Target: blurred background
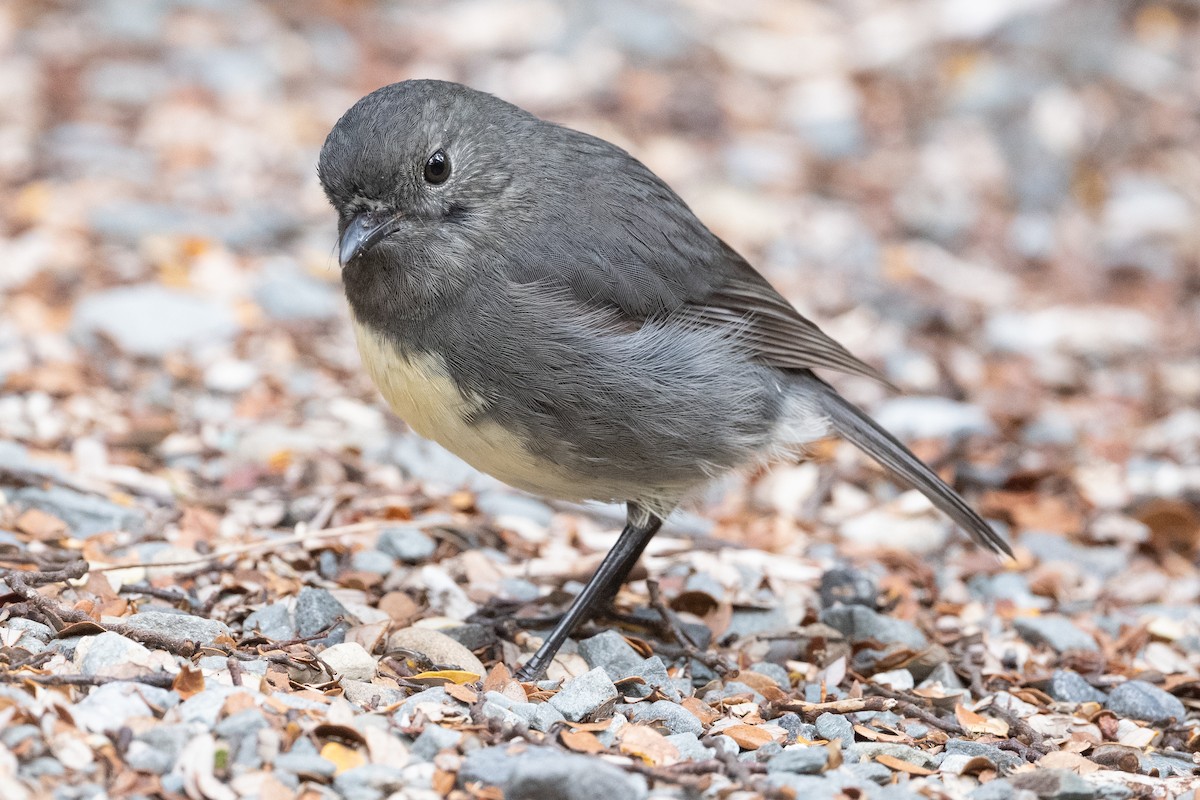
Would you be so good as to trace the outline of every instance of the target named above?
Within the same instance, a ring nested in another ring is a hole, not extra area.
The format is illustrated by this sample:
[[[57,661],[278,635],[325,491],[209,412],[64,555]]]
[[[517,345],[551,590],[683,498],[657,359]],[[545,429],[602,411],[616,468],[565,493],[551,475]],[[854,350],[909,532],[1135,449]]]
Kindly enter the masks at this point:
[[[398,2],[187,0],[32,1],[0,6],[0,436],[10,453],[34,452],[79,475],[183,497],[215,512],[227,530],[306,519],[336,487],[363,499],[422,485],[489,487],[457,461],[408,435],[383,408],[360,368],[347,327],[334,251],[335,221],[315,178],[316,155],[330,126],[361,94],[415,76],[457,80],[619,143],[664,177],[714,230],[755,263],[801,310],[905,390],[902,397],[857,380],[838,384],[978,496],[985,511],[1011,526],[1192,555],[1200,514],[1200,3],[1089,0],[769,0],[668,2],[513,0]],[[902,502],[887,525],[851,523],[897,490],[879,481],[825,481],[829,470],[806,466],[776,470],[748,495],[720,501],[718,520],[748,505],[826,525],[867,546],[882,532],[901,547]],[[938,547],[947,526],[924,514],[910,539],[914,548]],[[737,534],[767,549],[789,546],[789,525]],[[863,478],[872,468],[833,447],[837,475]]]

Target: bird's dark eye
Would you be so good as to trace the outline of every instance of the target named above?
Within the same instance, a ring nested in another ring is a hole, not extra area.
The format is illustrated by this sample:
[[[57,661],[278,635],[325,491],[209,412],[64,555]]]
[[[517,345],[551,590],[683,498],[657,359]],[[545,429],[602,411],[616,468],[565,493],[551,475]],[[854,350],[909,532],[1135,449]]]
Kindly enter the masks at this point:
[[[431,184],[439,184],[447,180],[451,172],[451,164],[448,156],[443,150],[439,149],[430,156],[425,165],[424,172],[424,177],[427,182]]]

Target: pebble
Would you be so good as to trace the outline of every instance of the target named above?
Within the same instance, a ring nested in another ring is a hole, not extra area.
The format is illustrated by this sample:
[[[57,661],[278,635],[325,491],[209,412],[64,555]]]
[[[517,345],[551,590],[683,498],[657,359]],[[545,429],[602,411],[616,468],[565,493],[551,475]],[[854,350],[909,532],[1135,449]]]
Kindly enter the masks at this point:
[[[584,674],[567,681],[561,690],[548,700],[569,722],[587,722],[607,718],[611,713],[619,695],[614,684],[602,667],[597,667]]]
[[[333,285],[316,279],[294,268],[273,268],[269,265],[264,268],[265,278],[254,288],[254,300],[272,318],[283,322],[316,321],[331,319],[341,312],[342,306]]]
[[[110,339],[126,354],[147,358],[161,358],[171,352],[231,339],[240,330],[231,310],[223,304],[204,297],[166,288],[155,284],[143,284],[116,288],[86,295],[75,307],[72,318],[72,335],[85,347],[96,348],[100,334]]]
[[[328,647],[319,654],[319,658],[340,678],[362,681],[369,681],[375,676],[378,665],[375,658],[360,644],[356,642],[345,642]]]
[[[815,724],[816,731],[819,737],[828,741],[840,740],[842,748],[847,747],[854,742],[853,724],[844,716],[826,712],[817,717]]]
[[[1058,668],[1051,676],[1046,688],[1047,694],[1057,701],[1077,704],[1087,702],[1105,703],[1108,696],[1102,691],[1095,688],[1076,672]]]
[[[436,706],[451,706],[459,708],[464,708],[460,702],[451,698],[443,687],[438,686],[423,690],[410,696],[393,715],[396,725],[402,729],[410,727],[421,712],[420,706],[428,704]]]
[[[36,508],[61,519],[76,538],[84,539],[107,531],[125,531],[136,534],[143,533],[146,523],[146,516],[140,509],[116,504],[102,498],[73,491],[62,487],[55,486],[48,489],[33,487],[21,489],[11,494],[11,502],[20,509]]]
[[[816,746],[794,745],[771,757],[767,763],[768,772],[777,772],[782,771],[803,774],[820,773],[828,762],[829,752],[824,746]]]
[[[305,587],[300,590],[295,603],[294,617],[298,633],[302,637],[309,637],[330,628],[339,617],[344,618],[349,616],[348,611],[331,593],[324,589],[311,587]]]
[[[677,703],[665,699],[649,703],[640,703],[622,707],[622,711],[631,722],[653,725],[668,734],[691,733],[698,736],[703,733],[704,727],[700,719]]]
[[[1009,780],[1014,788],[1032,792],[1041,800],[1096,800],[1096,789],[1088,781],[1066,769],[1043,768],[1015,775]]]
[[[315,753],[300,753],[291,752],[277,756],[274,760],[272,766],[277,770],[294,773],[300,776],[312,776],[318,778],[329,778],[335,774],[337,767],[333,762]]]
[[[697,735],[691,731],[666,735],[665,739],[677,748],[681,760],[704,761],[714,757],[715,751],[701,743]]]
[[[257,629],[260,634],[273,641],[289,641],[299,637],[299,633],[288,603],[283,601],[278,601],[259,608],[246,617],[243,623],[243,630],[246,634]]]
[[[882,742],[858,742],[850,745],[846,750],[846,758],[848,762],[853,763],[861,761],[873,761],[878,755],[886,755],[927,768],[936,769],[937,763],[936,757],[922,750],[907,745]]]
[[[90,693],[71,708],[72,719],[81,729],[94,733],[104,733],[118,730],[136,717],[154,718],[159,714],[151,708],[164,709],[175,706],[179,701],[178,695],[165,689],[131,682],[120,681],[101,685],[92,689]]]
[[[922,649],[928,644],[925,635],[915,626],[903,620],[885,616],[863,606],[840,606],[824,610],[820,616],[821,622],[841,632],[854,643],[871,640],[883,643],[898,643],[916,650]]]
[[[422,530],[411,526],[390,526],[381,531],[376,542],[377,549],[402,562],[413,564],[428,560],[435,552],[437,545],[436,541]]]
[[[429,723],[424,728],[411,747],[410,752],[413,757],[422,760],[432,760],[437,753],[447,749],[456,748],[462,739],[462,733],[437,724]]]
[[[550,759],[532,760],[518,759],[503,787],[505,800],[545,800],[550,797],[559,800],[643,800],[648,794],[645,779],[597,758],[569,754]]]
[[[356,680],[343,677],[340,684],[346,700],[360,707],[370,710],[394,705],[403,701],[406,696],[403,692],[390,687],[377,685],[366,680]]]
[[[437,630],[423,627],[408,627],[395,632],[388,637],[388,650],[400,649],[414,651],[426,657],[433,665],[458,669],[473,673],[481,677],[486,674],[486,669],[477,656],[453,638]]]
[[[131,666],[141,666],[148,669],[154,658],[150,650],[141,644],[114,632],[107,631],[95,636],[83,637],[75,649],[74,660],[76,666],[83,675],[98,676],[126,673]]]
[[[946,755],[962,755],[970,758],[981,757],[986,758],[999,768],[1001,773],[1006,773],[1024,764],[1024,760],[1017,754],[983,742],[954,738],[947,742],[944,751]]]
[[[121,620],[126,626],[142,631],[205,644],[213,644],[219,637],[231,635],[228,626],[218,620],[181,613],[160,611],[141,611]]]
[[[1081,630],[1069,619],[1061,615],[1049,614],[1035,617],[1017,617],[1013,619],[1013,625],[1020,634],[1032,643],[1048,645],[1059,653],[1075,650],[1098,651],[1098,646],[1091,635]]]
[[[585,660],[590,668],[602,667],[615,680],[630,674],[632,670],[641,665],[644,660],[620,634],[612,630],[607,630],[599,634],[578,642],[579,655]]]
[[[615,680],[636,676],[643,679],[645,683],[623,683],[619,688],[626,696],[642,698],[650,696],[656,690],[667,699],[677,703],[682,700],[682,694],[668,674],[666,666],[658,655],[647,659],[642,659],[618,675]],[[606,669],[611,676],[611,670]]]
[[[874,610],[878,595],[877,586],[870,576],[860,570],[850,567],[838,567],[822,573],[819,589],[819,595],[822,608],[828,609],[838,605],[861,605]]]
[[[789,628],[788,619],[782,607],[774,607],[766,609],[748,608],[735,609],[724,635],[745,638],[762,634],[781,632]]]
[[[1182,721],[1185,716],[1185,708],[1179,699],[1154,685],[1140,680],[1129,680],[1111,689],[1105,706],[1116,714],[1163,725],[1171,719]]]

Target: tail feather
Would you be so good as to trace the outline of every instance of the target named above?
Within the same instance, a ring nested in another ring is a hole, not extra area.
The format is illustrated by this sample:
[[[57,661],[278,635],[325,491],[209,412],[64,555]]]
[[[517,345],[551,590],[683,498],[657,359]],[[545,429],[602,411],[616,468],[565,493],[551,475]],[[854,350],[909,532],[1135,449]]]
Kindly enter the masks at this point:
[[[897,479],[918,490],[981,544],[1000,554],[1012,557],[1013,553],[1008,543],[985,521],[949,486],[903,444],[822,380],[809,373],[802,377],[815,391],[821,408],[828,416],[830,423],[836,432],[872,457]]]

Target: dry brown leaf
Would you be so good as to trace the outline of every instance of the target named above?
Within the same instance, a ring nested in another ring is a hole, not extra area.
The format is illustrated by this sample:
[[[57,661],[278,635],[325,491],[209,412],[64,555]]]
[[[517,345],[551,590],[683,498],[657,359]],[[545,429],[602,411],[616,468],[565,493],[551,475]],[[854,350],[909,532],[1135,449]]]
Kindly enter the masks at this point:
[[[434,792],[443,797],[447,796],[454,788],[457,778],[456,773],[439,769],[435,769],[432,781],[432,788]]]
[[[743,724],[737,724],[721,730],[720,732],[732,738],[743,750],[755,750],[770,742],[775,741],[775,737],[769,732],[760,727]]]
[[[955,708],[955,715],[959,724],[968,732],[982,734],[990,734],[1001,737],[1007,737],[1009,729],[1008,723],[1003,720],[983,716],[967,709],[959,703]]]
[[[935,771],[910,762],[905,761],[899,758],[885,754],[880,754],[876,756],[875,760],[891,769],[902,772],[914,775],[923,776],[932,775]]]
[[[708,704],[693,696],[684,699],[681,704],[684,709],[690,712],[698,718],[706,727],[721,718],[721,714],[715,710]]]
[[[670,742],[660,733],[649,726],[634,724],[630,724],[621,729],[618,735],[619,741],[618,748],[622,753],[638,757],[652,765],[666,765],[678,761],[679,753],[677,747]]]
[[[335,774],[340,774],[345,771],[365,765],[367,761],[366,757],[359,750],[347,746],[335,741],[330,741],[321,748],[320,755],[335,765]]]
[[[566,721],[564,724],[572,730],[593,732],[605,730],[612,725],[613,718],[611,718],[602,721],[585,723],[583,722],[576,722]]]
[[[491,691],[503,692],[505,688],[513,679],[511,674],[505,664],[498,662],[489,672],[485,678],[482,685],[482,689],[484,693]]]
[[[756,691],[761,693],[765,690],[770,689],[778,690],[780,688],[778,684],[775,680],[764,674],[748,670],[742,670],[736,675],[736,680],[749,686]]]
[[[447,683],[443,687],[447,694],[460,701],[469,704],[475,703],[478,699],[478,695],[474,690],[469,687],[455,683]]]
[[[172,682],[172,690],[177,693],[185,700],[205,690],[205,681],[202,671],[193,669],[189,665],[184,664]]]
[[[67,528],[66,523],[57,517],[36,508],[30,508],[18,516],[15,522],[15,527],[21,532],[36,540],[43,541],[52,541],[60,539],[66,534]]]
[[[481,676],[471,671],[446,669],[422,672],[412,676],[408,680],[433,686],[441,686],[449,683],[462,685],[478,681]]]
[[[1075,753],[1066,751],[1054,751],[1047,754],[1037,761],[1038,768],[1054,768],[1067,769],[1080,774],[1087,774],[1101,770],[1101,766]]]
[[[590,754],[602,752],[607,749],[593,733],[587,731],[564,729],[560,733],[560,739],[565,747],[575,752]]]

